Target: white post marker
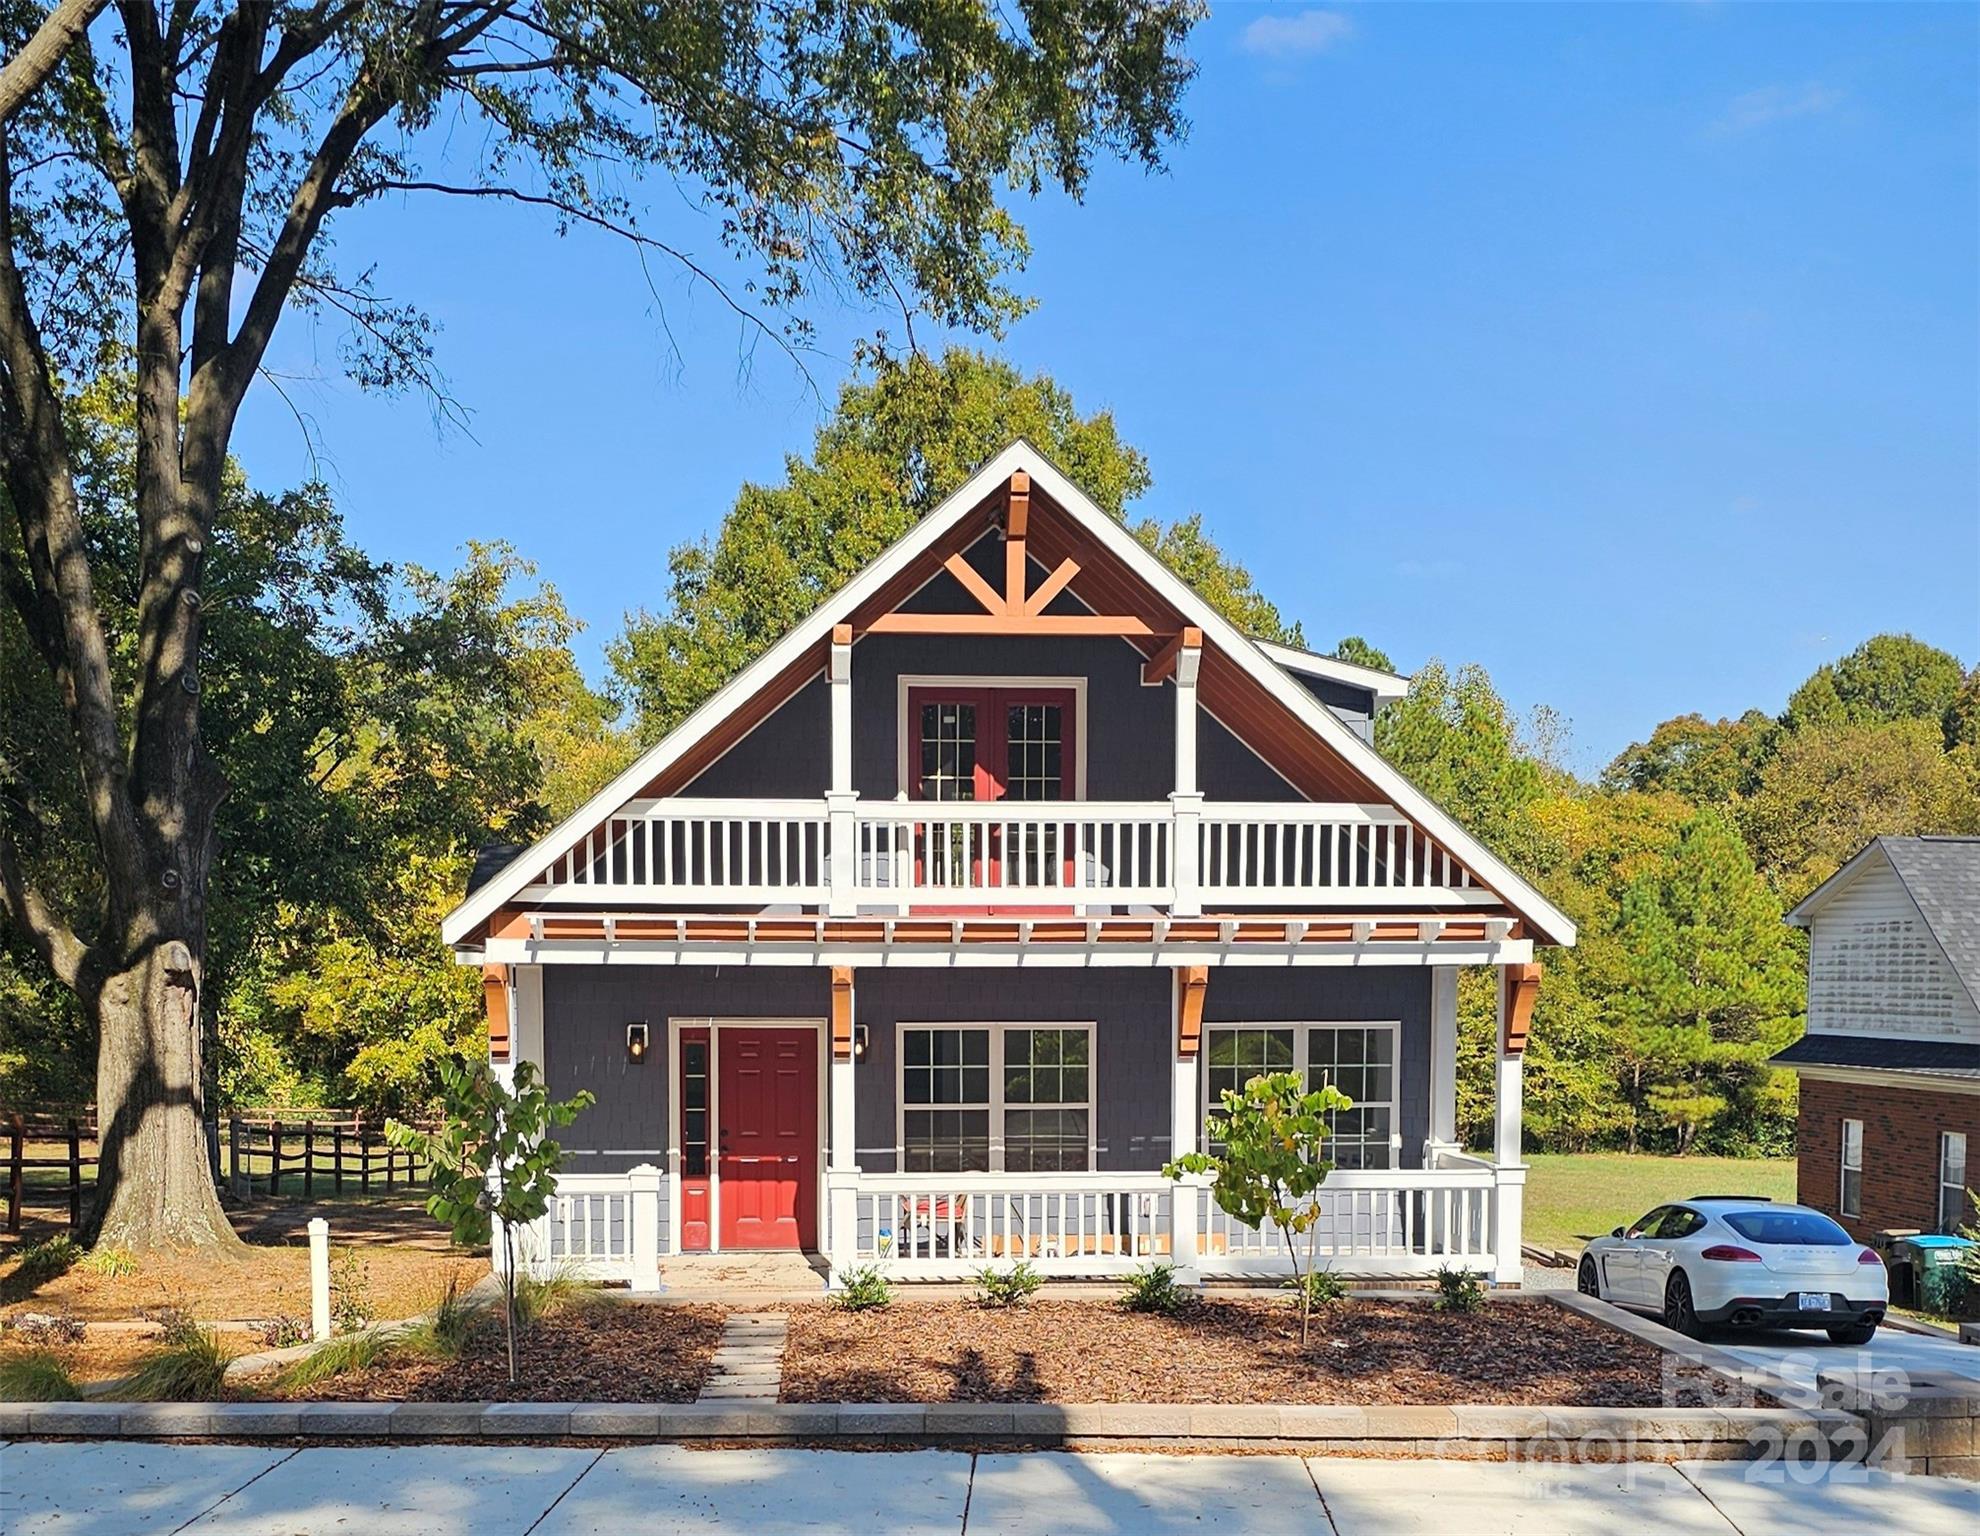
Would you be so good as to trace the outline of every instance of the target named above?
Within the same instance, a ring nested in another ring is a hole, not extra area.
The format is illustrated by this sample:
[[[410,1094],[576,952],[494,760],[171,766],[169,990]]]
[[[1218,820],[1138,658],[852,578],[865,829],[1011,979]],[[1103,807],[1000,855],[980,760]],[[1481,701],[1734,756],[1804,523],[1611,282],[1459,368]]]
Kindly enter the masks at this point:
[[[312,1337],[319,1342],[328,1340],[331,1335],[330,1308],[330,1276],[328,1226],[326,1218],[311,1218],[307,1223],[310,1251],[310,1282]]]

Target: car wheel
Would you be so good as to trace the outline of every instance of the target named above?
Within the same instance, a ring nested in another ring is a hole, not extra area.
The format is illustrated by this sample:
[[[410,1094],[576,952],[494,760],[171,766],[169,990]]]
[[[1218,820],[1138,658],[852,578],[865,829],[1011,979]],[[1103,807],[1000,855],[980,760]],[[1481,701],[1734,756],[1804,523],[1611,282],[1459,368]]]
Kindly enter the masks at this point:
[[[1831,1327],[1826,1330],[1828,1337],[1833,1343],[1841,1345],[1862,1345],[1871,1342],[1877,1332],[1878,1324],[1871,1322]]]
[[[1681,1270],[1671,1276],[1666,1288],[1662,1320],[1666,1326],[1685,1336],[1695,1338],[1702,1334],[1702,1326],[1695,1310],[1691,1288],[1688,1279]]]
[[[1579,1263],[1577,1278],[1577,1289],[1580,1294],[1600,1299],[1600,1288],[1596,1263],[1592,1256],[1584,1254]]]

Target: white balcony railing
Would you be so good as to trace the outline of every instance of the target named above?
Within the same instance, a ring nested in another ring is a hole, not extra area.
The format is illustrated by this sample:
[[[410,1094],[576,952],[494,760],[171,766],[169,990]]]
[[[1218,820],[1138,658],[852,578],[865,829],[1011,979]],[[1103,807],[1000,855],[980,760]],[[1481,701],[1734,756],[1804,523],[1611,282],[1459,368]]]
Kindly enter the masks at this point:
[[[571,848],[525,896],[548,904],[656,903],[817,907],[839,914],[922,909],[1158,907],[1186,917],[1217,906],[1344,904],[1367,907],[1488,905],[1496,899],[1444,850],[1387,805],[1207,802],[1193,794],[1152,802],[864,802],[847,795],[818,800],[669,799],[631,803]]]

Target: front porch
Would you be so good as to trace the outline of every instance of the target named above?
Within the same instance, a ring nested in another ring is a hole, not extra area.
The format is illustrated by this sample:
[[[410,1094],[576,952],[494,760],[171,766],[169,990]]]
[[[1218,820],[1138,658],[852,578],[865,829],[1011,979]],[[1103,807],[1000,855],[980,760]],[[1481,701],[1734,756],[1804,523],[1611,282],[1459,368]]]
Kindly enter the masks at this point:
[[[827,1221],[819,1269],[829,1278],[851,1267],[873,1265],[897,1280],[960,1281],[985,1266],[1024,1259],[1048,1279],[1105,1279],[1150,1262],[1173,1262],[1186,1282],[1284,1278],[1288,1268],[1284,1234],[1241,1225],[1222,1213],[1200,1180],[1171,1181],[1149,1173],[995,1174],[941,1175],[855,1172],[828,1175]],[[1515,1207],[1525,1169],[1440,1150],[1429,1168],[1335,1170],[1318,1199],[1322,1216],[1311,1233],[1296,1239],[1317,1264],[1354,1279],[1421,1279],[1443,1266],[1469,1268],[1503,1280],[1498,1245],[1509,1242],[1516,1279],[1518,1231],[1502,1232],[1500,1223]],[[790,1284],[802,1264],[789,1252],[678,1255],[664,1251],[661,1171],[646,1166],[620,1174],[566,1174],[550,1214],[522,1237],[520,1248],[534,1271],[577,1270],[589,1279],[658,1291],[662,1265],[707,1281]]]
[[[1316,1264],[1355,1279],[1421,1279],[1448,1265],[1509,1285],[1521,1277],[1520,1038],[1508,1026],[1499,1055],[1496,1147],[1490,1157],[1468,1154],[1456,1141],[1456,973],[1450,965],[1374,963],[1384,946],[1369,942],[1363,966],[895,969],[551,964],[517,968],[515,1054],[541,1063],[553,1094],[591,1088],[599,1102],[570,1132],[554,1207],[523,1238],[527,1263],[658,1291],[663,1263],[699,1253],[747,1265],[750,1250],[808,1251],[828,1278],[870,1265],[901,1281],[960,1282],[985,1266],[1025,1260],[1050,1280],[1105,1279],[1150,1262],[1173,1262],[1185,1283],[1283,1278],[1288,1260],[1284,1235],[1232,1222],[1201,1180],[1168,1181],[1162,1165],[1195,1148],[1218,1093],[1263,1070],[1288,1070],[1344,1088],[1357,1107],[1337,1117],[1317,1224],[1298,1240]],[[624,1041],[635,1030],[651,1047],[632,1057]],[[1516,999],[1524,972],[1515,965],[1503,993]]]

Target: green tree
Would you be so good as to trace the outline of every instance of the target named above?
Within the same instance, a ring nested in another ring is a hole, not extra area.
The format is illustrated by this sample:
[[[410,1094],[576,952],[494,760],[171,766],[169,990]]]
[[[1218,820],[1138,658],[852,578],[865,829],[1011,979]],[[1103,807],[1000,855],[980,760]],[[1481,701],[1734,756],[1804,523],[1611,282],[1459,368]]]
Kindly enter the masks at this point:
[[[1352,1100],[1331,1085],[1309,1091],[1298,1073],[1286,1072],[1253,1076],[1241,1090],[1224,1090],[1221,1097],[1222,1114],[1207,1118],[1206,1135],[1221,1151],[1187,1153],[1164,1166],[1164,1177],[1177,1180],[1187,1175],[1210,1176],[1213,1199],[1229,1217],[1262,1231],[1277,1230],[1285,1240],[1300,1308],[1300,1346],[1307,1347],[1312,1293],[1295,1236],[1311,1232],[1322,1210],[1314,1196],[1335,1165],[1323,1155],[1329,1113],[1353,1108]]]
[[[1884,634],[1872,637],[1836,663],[1823,665],[1791,695],[1783,720],[1791,729],[1889,723],[1906,720],[1926,720],[1947,733],[1947,745],[1952,744],[1952,716],[1966,678],[1957,657],[1905,634]]]
[[[1655,728],[1647,742],[1635,743],[1607,766],[1600,780],[1604,789],[1675,793],[1698,805],[1727,805],[1753,792],[1781,729],[1761,711],[1751,709],[1737,718],[1711,722],[1694,713],[1664,721]]]
[[[1337,660],[1386,672],[1394,673],[1396,669],[1389,655],[1360,636],[1352,635],[1343,638],[1335,647],[1332,654]]]
[[[489,1243],[499,1222],[508,1375],[511,1385],[518,1381],[516,1334],[517,1233],[544,1216],[555,1189],[562,1148],[547,1133],[569,1124],[596,1100],[588,1090],[561,1102],[549,1099],[530,1061],[515,1064],[512,1087],[498,1078],[486,1059],[446,1064],[440,1069],[445,1098],[441,1129],[429,1133],[393,1120],[386,1129],[390,1143],[428,1161],[433,1171],[427,1209],[465,1247]]]
[[[1109,412],[1081,415],[1068,392],[1043,374],[1027,378],[1010,364],[974,351],[953,347],[938,361],[916,355],[897,360],[868,355],[863,373],[845,385],[808,458],[788,456],[781,484],[744,486],[713,539],[679,546],[670,553],[670,591],[662,613],[634,613],[608,653],[620,694],[636,707],[640,729],[649,738],[665,733],[871,561],[1016,436],[1033,441],[1108,514],[1119,519],[1151,483],[1145,459],[1121,439]],[[1227,560],[1193,517],[1168,527],[1146,520],[1132,530],[1238,625],[1269,638],[1297,638],[1242,568]]]
[[[1757,873],[1731,820],[1709,807],[1686,823],[1667,873],[1638,877],[1624,895],[1616,930],[1623,970],[1610,999],[1617,1021],[1616,1042],[1627,1094],[1635,1109],[1672,1128],[1678,1153],[1689,1151],[1703,1128],[1733,1108],[1750,1110],[1776,1089],[1767,1058],[1788,1044],[1798,1030],[1803,994],[1800,964],[1778,900]]]
[[[1376,723],[1376,744],[1383,756],[1502,857],[1517,851],[1526,836],[1525,811],[1546,791],[1546,773],[1520,746],[1517,721],[1481,666],[1464,666],[1454,673],[1434,658],[1415,673],[1407,694],[1382,712]]]
[[[1739,821],[1761,870],[1790,903],[1798,901],[1875,836],[1980,831],[1980,804],[1969,751],[1944,752],[1940,725],[1921,717],[1888,722],[1806,726],[1785,738],[1754,793],[1739,809]]]
[[[124,0],[115,28],[42,30],[38,7],[11,7],[0,20],[12,111],[0,179],[0,482],[19,536],[0,551],[0,586],[63,707],[87,835],[46,860],[21,843],[19,816],[0,821],[0,918],[96,1025],[102,1161],[90,1232],[129,1249],[234,1242],[200,1155],[206,1073],[201,1041],[218,816],[231,788],[203,715],[207,584],[236,420],[282,316],[296,304],[349,318],[345,365],[363,386],[428,389],[446,406],[428,316],[380,291],[357,239],[331,246],[345,210],[420,195],[503,201],[624,238],[645,258],[679,261],[773,337],[805,341],[804,302],[818,280],[954,327],[996,330],[1024,307],[1010,283],[1027,247],[1003,197],[1053,184],[1077,197],[1097,154],[1119,153],[1152,168],[1177,132],[1194,0],[1076,0],[1017,16],[981,0],[646,6],[599,0],[464,0],[457,4]],[[120,343],[134,360],[136,457],[128,517],[109,543],[87,536],[83,461],[64,427],[68,391]],[[710,236],[741,264],[741,299],[715,268],[644,231],[626,187],[646,184],[708,212]],[[129,606],[128,651],[113,651],[112,604]],[[69,901],[63,875],[82,871],[94,899]]]

